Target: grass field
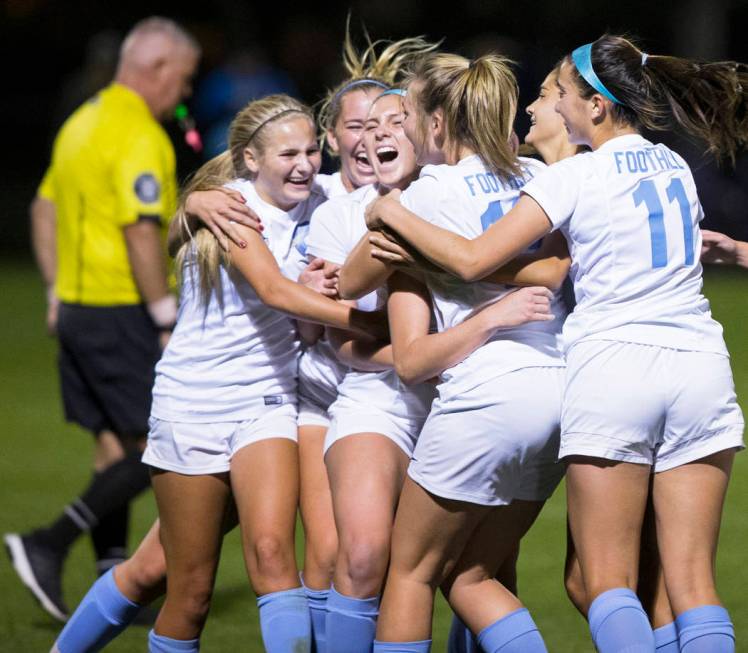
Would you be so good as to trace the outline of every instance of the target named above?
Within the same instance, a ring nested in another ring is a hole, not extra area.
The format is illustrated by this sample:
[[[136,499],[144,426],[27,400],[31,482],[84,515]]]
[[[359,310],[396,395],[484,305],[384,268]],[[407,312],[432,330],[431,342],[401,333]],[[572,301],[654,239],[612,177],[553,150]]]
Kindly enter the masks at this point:
[[[55,516],[88,482],[92,444],[87,434],[63,421],[55,365],[55,342],[45,336],[43,291],[32,264],[20,262],[1,265],[5,316],[0,322],[0,414],[2,433],[0,457],[1,531],[25,530]],[[586,625],[565,597],[562,582],[565,541],[564,491],[560,487],[523,543],[519,573],[521,597],[534,614],[551,652],[592,652]],[[254,597],[246,580],[237,534],[233,533],[226,538],[212,611],[202,640],[204,651],[262,651]],[[740,641],[748,637],[746,546],[748,539],[748,455],[737,458],[724,518],[718,564],[720,593],[732,615]],[[48,651],[60,626],[41,611],[14,575],[5,555],[0,558],[0,650],[17,653]],[[708,270],[705,293],[711,300],[715,316],[724,324],[738,392],[744,409],[748,409],[748,274],[744,270]],[[65,570],[64,588],[68,605],[74,608],[94,578],[93,550],[85,537],[73,549]],[[155,506],[150,493],[136,503],[130,544],[134,547],[155,517]],[[133,626],[108,648],[113,652],[144,651],[147,629]],[[439,602],[434,625],[434,651],[444,651],[450,616],[444,602]]]

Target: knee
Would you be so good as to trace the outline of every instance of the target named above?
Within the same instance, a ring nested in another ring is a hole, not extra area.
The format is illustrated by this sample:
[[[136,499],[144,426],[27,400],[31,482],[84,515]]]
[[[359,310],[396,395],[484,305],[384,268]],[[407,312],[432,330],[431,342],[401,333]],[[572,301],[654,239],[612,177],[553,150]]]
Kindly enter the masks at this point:
[[[206,572],[193,572],[181,578],[170,580],[169,591],[167,595],[167,602],[178,605],[178,609],[186,621],[199,629],[205,624],[210,606],[213,590],[213,574]]]
[[[376,593],[381,585],[385,575],[389,558],[389,540],[382,538],[368,538],[363,536],[354,538],[346,542],[341,541],[339,558],[343,564],[343,571],[353,587],[372,594]]]
[[[331,532],[324,535],[308,539],[306,543],[306,561],[308,565],[312,565],[318,570],[331,576],[334,570],[338,547],[338,541],[336,532]]]
[[[295,554],[292,542],[286,542],[285,539],[275,534],[266,534],[258,537],[251,543],[249,553],[250,567],[254,567],[256,578],[263,579],[283,578],[289,574],[295,575]]]
[[[138,596],[136,603],[147,604],[165,592],[166,572],[166,562],[162,555],[135,557],[121,564],[121,576]]]

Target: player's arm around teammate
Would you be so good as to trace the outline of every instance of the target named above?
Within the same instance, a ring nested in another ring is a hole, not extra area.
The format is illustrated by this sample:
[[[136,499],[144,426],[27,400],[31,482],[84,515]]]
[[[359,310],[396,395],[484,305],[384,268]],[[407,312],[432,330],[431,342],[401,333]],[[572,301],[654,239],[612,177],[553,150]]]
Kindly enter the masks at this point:
[[[646,309],[651,328],[617,320],[582,322],[594,313],[577,310],[567,322],[569,349],[561,455],[568,458],[568,495],[570,524],[591,603],[588,619],[598,650],[605,652],[627,645],[654,648],[653,634],[634,592],[640,533],[651,468],[655,471],[653,491],[658,543],[681,651],[697,639],[711,650],[734,650],[733,628],[715,590],[713,565],[722,506],[735,449],[742,447],[743,419],[736,401],[721,329],[712,319],[701,294],[701,270],[698,262],[701,210],[686,162],[663,146],[650,144],[637,133],[642,124],[653,130],[677,127],[704,141],[712,152],[730,159],[747,140],[733,108],[746,102],[743,64],[699,64],[671,57],[649,56],[621,37],[605,36],[565,57],[558,80],[561,98],[557,106],[573,142],[590,146],[592,152],[557,163],[528,185],[516,208],[480,237],[471,241],[439,232],[390,204],[388,211],[394,220],[371,220],[371,226],[387,224],[436,263],[466,278],[476,278],[512,257],[517,251],[552,228],[562,228],[575,245],[575,283],[597,291],[587,297],[586,308],[604,307],[615,299],[594,286],[602,270],[616,279],[616,301],[631,298],[639,314]],[[649,345],[652,355],[673,360],[639,364],[668,371],[656,385],[672,384],[665,397],[692,398],[687,406],[678,401],[667,407],[647,392],[645,380],[629,365]],[[603,378],[617,378],[617,390],[597,416],[594,386]],[[614,398],[624,396],[649,412],[635,425]],[[605,370],[581,369],[595,347],[609,349]],[[613,231],[620,237],[606,245],[609,256],[601,268],[589,248],[605,241]],[[681,89],[695,78],[709,81],[685,96]],[[662,234],[667,229],[681,249],[668,251]],[[648,221],[659,210],[666,218],[662,228]],[[677,310],[678,305],[699,306],[693,315]],[[564,184],[564,196],[552,198],[557,183]],[[688,336],[692,328],[703,334],[697,342]],[[598,184],[590,170],[605,170]],[[615,229],[619,224],[630,229],[625,238]],[[626,270],[616,267],[627,256]],[[615,344],[601,345],[607,335]],[[696,373],[693,360],[702,357]]]

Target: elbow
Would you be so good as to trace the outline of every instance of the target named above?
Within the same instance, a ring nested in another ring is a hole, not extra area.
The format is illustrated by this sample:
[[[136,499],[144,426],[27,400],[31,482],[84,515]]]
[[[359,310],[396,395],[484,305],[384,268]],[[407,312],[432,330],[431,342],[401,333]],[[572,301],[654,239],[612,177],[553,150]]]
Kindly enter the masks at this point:
[[[288,292],[284,285],[285,278],[278,278],[269,280],[257,285],[254,289],[262,303],[271,308],[285,313],[289,312]]]
[[[395,363],[394,367],[397,375],[402,383],[408,386],[416,384],[426,379],[423,376],[414,364],[406,358],[395,358]]]
[[[570,266],[568,259],[564,260],[560,260],[554,265],[547,282],[546,287],[555,292],[560,290],[568,274]]]

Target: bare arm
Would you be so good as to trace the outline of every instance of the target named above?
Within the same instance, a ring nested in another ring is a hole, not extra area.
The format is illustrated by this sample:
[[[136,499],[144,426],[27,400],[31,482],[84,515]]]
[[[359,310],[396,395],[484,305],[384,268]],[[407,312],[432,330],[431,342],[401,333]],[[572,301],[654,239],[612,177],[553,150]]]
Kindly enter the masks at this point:
[[[515,207],[478,237],[472,240],[426,222],[404,207],[395,199],[385,196],[373,201],[366,209],[367,226],[371,229],[387,228],[395,232],[435,264],[463,280],[471,282],[481,279],[513,259],[530,245],[549,232],[552,225],[545,213],[533,199],[526,195],[522,195]],[[379,250],[384,258],[389,257],[383,250]]]
[[[706,230],[702,230],[702,246],[701,261],[707,263],[730,264],[748,268],[748,242],[738,241],[731,238],[722,233]]]
[[[496,330],[532,321],[553,319],[550,309],[551,292],[545,288],[526,288],[513,292],[473,315],[460,324],[439,333],[429,334],[431,307],[430,297],[425,285],[419,281],[398,271],[389,281],[390,294],[388,304],[392,344],[396,371],[403,382],[407,384],[422,382],[439,375],[446,369],[459,363],[488,341]]]
[[[336,353],[337,358],[345,364],[358,370],[374,372],[390,369],[394,366],[391,344],[387,341],[359,335],[346,330],[328,328],[327,332],[329,341]],[[381,309],[375,312],[383,319],[387,319],[386,309]],[[351,305],[356,302],[344,302]]]
[[[173,257],[179,249],[199,227],[202,222],[218,240],[224,250],[229,251],[229,239],[242,248],[244,241],[234,225],[238,223],[259,231],[263,229],[259,216],[245,204],[244,198],[238,191],[220,186],[207,190],[195,190],[187,193],[183,199],[183,205],[175,218],[170,222],[167,243],[169,254]],[[184,214],[184,223],[179,215]]]
[[[56,329],[59,301],[54,292],[57,259],[56,254],[56,210],[53,202],[40,196],[36,196],[30,207],[31,231],[32,246],[38,267],[43,279],[46,289],[47,311],[46,320],[49,335],[56,333]]]
[[[369,240],[370,233],[366,233],[350,253],[340,270],[338,288],[341,298],[348,299],[358,299],[384,285],[394,269],[388,262],[374,258],[372,254],[373,247]]]
[[[231,241],[229,245],[232,264],[243,274],[260,298],[266,305],[299,319],[335,327],[380,335],[386,334],[386,325],[363,312],[335,301],[284,277],[271,253],[258,233],[244,226],[236,225],[237,232],[246,242],[246,248],[240,248]]]

